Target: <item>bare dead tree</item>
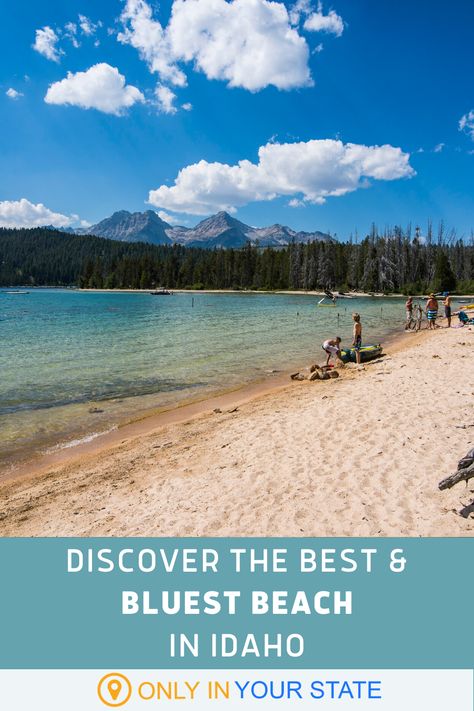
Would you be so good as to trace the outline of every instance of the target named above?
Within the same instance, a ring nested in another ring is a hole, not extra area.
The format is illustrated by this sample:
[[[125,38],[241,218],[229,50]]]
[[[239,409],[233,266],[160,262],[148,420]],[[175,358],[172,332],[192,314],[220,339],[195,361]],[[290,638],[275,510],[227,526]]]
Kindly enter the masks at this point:
[[[457,470],[455,473],[444,479],[439,484],[439,489],[442,490],[449,489],[461,481],[466,481],[466,482],[474,476],[474,447],[459,461]]]

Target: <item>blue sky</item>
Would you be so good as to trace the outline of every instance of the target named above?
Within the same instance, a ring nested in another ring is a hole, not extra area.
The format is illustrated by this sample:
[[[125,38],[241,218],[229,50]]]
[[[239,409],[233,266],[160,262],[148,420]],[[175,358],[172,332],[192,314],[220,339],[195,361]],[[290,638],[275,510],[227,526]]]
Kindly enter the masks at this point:
[[[141,0],[91,2],[87,0],[46,1],[2,4],[0,30],[0,159],[0,224],[79,224],[79,219],[93,223],[119,209],[164,211],[175,221],[191,225],[220,208],[233,210],[236,217],[256,227],[280,222],[296,228],[328,230],[343,239],[356,230],[364,235],[373,220],[380,226],[443,220],[464,235],[474,228],[474,42],[474,2],[455,0],[448,5],[439,1],[339,0],[318,7],[318,2],[270,3],[265,0],[168,0],[158,6]]]

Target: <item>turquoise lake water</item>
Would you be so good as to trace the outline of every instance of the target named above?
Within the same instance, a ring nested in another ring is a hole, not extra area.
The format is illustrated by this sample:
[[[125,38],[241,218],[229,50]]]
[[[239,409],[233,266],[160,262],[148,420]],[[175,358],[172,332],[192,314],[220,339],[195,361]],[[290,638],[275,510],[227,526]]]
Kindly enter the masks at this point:
[[[0,292],[0,470],[5,471],[14,463],[41,451],[70,446],[79,440],[96,436],[148,411],[257,380],[274,377],[272,372],[324,360],[321,344],[325,338],[340,335],[346,345],[350,341],[352,328],[351,312],[361,312],[366,343],[383,341],[404,319],[403,299],[362,299],[340,300],[335,308],[317,308],[318,297],[306,295],[240,293],[236,294],[176,293],[168,297],[153,297],[147,293],[104,293],[39,289],[24,295]]]

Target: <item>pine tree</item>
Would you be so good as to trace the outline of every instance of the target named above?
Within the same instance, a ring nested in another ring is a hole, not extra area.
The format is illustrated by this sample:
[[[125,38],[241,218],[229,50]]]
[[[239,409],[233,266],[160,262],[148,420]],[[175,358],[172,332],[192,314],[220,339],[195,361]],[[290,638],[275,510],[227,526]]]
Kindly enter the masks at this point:
[[[450,262],[447,255],[443,251],[439,250],[437,254],[433,284],[435,291],[453,291],[456,287],[456,278],[452,270]]]

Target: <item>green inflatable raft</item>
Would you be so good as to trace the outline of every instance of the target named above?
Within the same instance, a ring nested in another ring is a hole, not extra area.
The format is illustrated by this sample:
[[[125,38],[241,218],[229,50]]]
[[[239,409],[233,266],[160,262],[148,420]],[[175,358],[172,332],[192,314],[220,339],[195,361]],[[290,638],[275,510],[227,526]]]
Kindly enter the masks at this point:
[[[368,345],[361,347],[360,351],[361,357],[361,362],[366,362],[376,358],[381,355],[383,350],[381,345],[379,344],[377,345]],[[341,354],[343,362],[356,362],[356,352],[355,348],[341,350]]]

